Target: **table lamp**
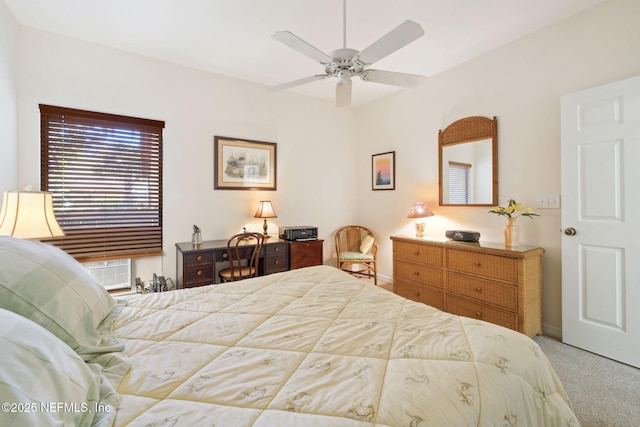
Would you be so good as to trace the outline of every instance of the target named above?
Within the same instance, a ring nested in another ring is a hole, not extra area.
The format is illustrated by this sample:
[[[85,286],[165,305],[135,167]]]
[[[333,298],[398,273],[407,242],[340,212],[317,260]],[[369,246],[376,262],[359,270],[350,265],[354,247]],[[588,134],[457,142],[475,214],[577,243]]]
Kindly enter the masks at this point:
[[[263,238],[265,239],[269,238],[267,231],[268,227],[267,222],[267,218],[276,218],[277,216],[274,210],[270,201],[260,201],[259,206],[254,216],[256,218],[263,218],[264,220],[263,231],[264,229]]]
[[[44,239],[64,236],[64,233],[56,220],[53,208],[52,194],[49,192],[27,191],[5,191],[3,199],[2,209],[0,212],[0,235],[4,235],[27,239]]]
[[[424,202],[415,202],[414,206],[411,209],[407,218],[416,218],[415,224],[416,230],[416,237],[424,237],[425,224],[423,218],[433,216],[435,215],[432,212],[426,205]]]

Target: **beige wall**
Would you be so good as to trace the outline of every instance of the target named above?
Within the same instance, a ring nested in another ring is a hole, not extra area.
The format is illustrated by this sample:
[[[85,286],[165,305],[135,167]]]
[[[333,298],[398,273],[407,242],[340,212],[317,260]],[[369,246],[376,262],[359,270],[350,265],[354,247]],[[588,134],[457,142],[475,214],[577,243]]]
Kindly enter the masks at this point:
[[[18,25],[4,3],[0,1],[0,195],[6,190],[16,190],[18,175],[18,159],[17,155],[18,131],[17,105],[18,101],[17,85],[18,67]]]
[[[382,239],[380,273],[392,276],[390,235],[414,233],[413,223],[405,217],[414,201],[426,201],[437,216],[426,219],[427,234],[435,238],[443,238],[447,229],[468,229],[480,231],[483,240],[502,241],[502,228],[506,219],[488,213],[488,208],[438,207],[438,169],[437,132],[456,120],[471,115],[498,116],[499,150],[499,203],[504,206],[510,197],[535,208],[537,196],[561,193],[560,134],[560,97],[564,94],[640,74],[640,3],[636,0],[613,0],[602,4],[581,14],[489,53],[477,59],[430,78],[423,89],[407,91],[360,109],[358,113],[358,137],[360,174],[359,185],[359,221],[373,228]],[[559,335],[561,328],[561,209],[541,209],[542,216],[532,220],[520,218],[521,244],[541,246],[546,250],[543,259],[543,322],[546,333]],[[371,192],[369,182],[370,154],[395,150],[397,159],[397,190]]]
[[[162,120],[166,122],[164,135],[164,258],[136,260],[134,275],[148,281],[154,272],[175,278],[175,243],[190,241],[193,223],[201,227],[204,240],[224,239],[240,231],[245,225],[250,230],[262,231],[262,221],[253,217],[260,200],[271,200],[278,217],[269,221],[271,233],[277,233],[279,225],[317,225],[321,236],[326,239],[325,254],[330,255],[330,239],[335,228],[354,218],[355,206],[349,186],[349,171],[353,170],[355,127],[354,112],[348,109],[337,110],[331,103],[289,93],[273,93],[260,86],[191,69],[172,64],[29,28],[22,27],[20,37],[19,121],[20,131],[20,153],[19,185],[39,186],[39,103]],[[213,190],[213,135],[272,142],[277,142],[277,192]]]

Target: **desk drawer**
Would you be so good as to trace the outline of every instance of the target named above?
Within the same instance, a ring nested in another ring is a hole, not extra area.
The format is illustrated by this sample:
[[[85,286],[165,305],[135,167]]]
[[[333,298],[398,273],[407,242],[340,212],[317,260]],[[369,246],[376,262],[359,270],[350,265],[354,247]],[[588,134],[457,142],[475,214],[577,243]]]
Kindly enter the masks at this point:
[[[485,321],[503,326],[514,330],[518,330],[518,314],[490,307],[462,298],[455,296],[451,294],[447,294],[446,299],[446,311],[450,313]]]
[[[452,270],[471,273],[501,280],[509,281],[513,283],[517,283],[517,260],[513,258],[502,257],[493,255],[483,254],[466,251],[449,249],[447,252],[447,267]]]
[[[443,292],[440,290],[425,286],[419,285],[413,283],[395,279],[393,291],[398,295],[411,300],[429,305],[440,310],[444,310],[443,299]]]
[[[264,275],[280,272],[283,272],[289,270],[288,256],[287,253],[279,253],[281,254],[266,256],[261,260],[262,264],[262,270]]]
[[[198,252],[188,253],[184,255],[184,262],[185,266],[192,265],[211,264],[213,261],[213,251],[202,251]]]
[[[415,243],[403,242],[395,242],[394,249],[394,256],[397,258],[420,263],[424,263],[430,265],[440,267],[442,266],[443,253],[443,249],[439,247],[427,246]]]
[[[395,265],[395,275],[399,278],[413,281],[439,288],[443,288],[443,276],[442,269],[428,266],[427,265],[404,261],[396,260]]]
[[[214,283],[213,270],[213,264],[209,264],[207,265],[199,265],[185,266],[184,271],[184,287],[191,287],[197,284],[210,283]]]
[[[447,276],[447,291],[472,298],[502,307],[509,310],[517,311],[517,286],[495,282],[492,282],[450,272]]]
[[[270,244],[263,246],[264,256],[266,257],[275,256],[283,254],[288,257],[288,244],[289,243],[285,242],[280,243]]]

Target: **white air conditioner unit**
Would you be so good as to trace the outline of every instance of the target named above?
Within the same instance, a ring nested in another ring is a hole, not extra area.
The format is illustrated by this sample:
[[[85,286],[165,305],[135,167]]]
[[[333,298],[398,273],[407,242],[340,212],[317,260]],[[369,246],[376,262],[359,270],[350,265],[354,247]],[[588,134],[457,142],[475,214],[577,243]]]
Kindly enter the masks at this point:
[[[92,276],[108,290],[125,289],[131,289],[131,259],[119,259],[117,260],[112,260],[83,263],[83,265],[92,275]]]

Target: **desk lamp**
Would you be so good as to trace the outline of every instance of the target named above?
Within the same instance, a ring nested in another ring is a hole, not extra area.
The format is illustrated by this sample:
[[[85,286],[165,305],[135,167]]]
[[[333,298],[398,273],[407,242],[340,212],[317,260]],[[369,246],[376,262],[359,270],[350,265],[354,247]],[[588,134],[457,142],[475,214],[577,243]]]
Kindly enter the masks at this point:
[[[64,233],[56,220],[53,208],[52,194],[48,192],[26,191],[5,191],[3,199],[2,209],[0,212],[0,235],[4,235],[27,239],[44,239],[64,236]]]
[[[416,237],[424,237],[425,224],[423,218],[433,216],[435,215],[432,212],[426,205],[424,202],[415,202],[414,206],[411,209],[407,218],[416,218],[415,224],[416,230]]]
[[[274,210],[270,201],[260,201],[259,206],[254,216],[256,218],[263,218],[264,220],[263,231],[264,229],[263,238],[265,239],[269,238],[267,231],[268,227],[267,222],[267,218],[276,218],[277,216]]]

